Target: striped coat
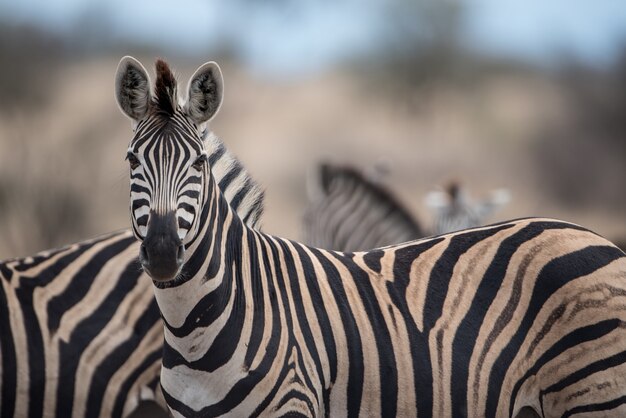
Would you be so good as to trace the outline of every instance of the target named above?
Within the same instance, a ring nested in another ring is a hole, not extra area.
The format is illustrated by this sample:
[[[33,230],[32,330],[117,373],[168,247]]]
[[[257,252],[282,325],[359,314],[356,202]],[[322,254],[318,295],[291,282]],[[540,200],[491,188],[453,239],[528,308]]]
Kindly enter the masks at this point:
[[[149,215],[140,253],[141,265],[152,275],[156,299],[163,318],[165,340],[161,381],[165,399],[174,416],[333,416],[507,417],[530,416],[623,416],[626,412],[626,303],[626,255],[607,240],[579,226],[551,219],[522,219],[363,252],[345,253],[315,248],[263,233],[247,226],[228,203],[217,184],[210,165],[203,162],[203,146],[194,127],[212,118],[221,103],[222,75],[215,63],[203,64],[190,79],[186,104],[177,105],[176,83],[165,62],[158,62],[156,90],[160,100],[146,104],[121,102],[122,111],[141,122],[127,150],[140,163],[132,164],[131,186],[144,184],[146,192],[136,206]],[[118,80],[144,73],[137,61],[126,57],[119,65]],[[190,219],[182,234],[177,219]],[[142,130],[154,124],[168,129]],[[155,261],[155,253],[165,256]]]

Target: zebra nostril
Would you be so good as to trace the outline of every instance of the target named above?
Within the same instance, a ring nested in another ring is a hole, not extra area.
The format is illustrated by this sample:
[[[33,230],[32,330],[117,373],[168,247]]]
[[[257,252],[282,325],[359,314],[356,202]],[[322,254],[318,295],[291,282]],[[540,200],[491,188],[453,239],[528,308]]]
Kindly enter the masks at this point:
[[[180,264],[182,264],[184,260],[185,249],[183,244],[179,245],[177,252],[177,262]]]
[[[140,246],[140,260],[143,265],[149,261],[148,254],[146,247],[144,243],[143,242]]]

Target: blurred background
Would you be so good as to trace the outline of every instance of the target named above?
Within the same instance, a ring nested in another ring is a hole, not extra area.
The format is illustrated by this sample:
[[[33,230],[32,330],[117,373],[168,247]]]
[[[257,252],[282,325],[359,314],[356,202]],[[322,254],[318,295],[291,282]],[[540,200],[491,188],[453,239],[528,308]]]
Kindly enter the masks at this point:
[[[350,164],[367,169],[384,160],[391,169],[384,181],[426,227],[432,221],[423,197],[454,179],[460,181],[476,199],[495,188],[507,187],[513,200],[490,221],[527,216],[551,216],[582,224],[615,241],[626,242],[626,7],[621,0],[527,2],[488,0],[180,0],[166,3],[148,1],[0,0],[0,258],[22,256],[128,226],[128,173],[124,154],[131,136],[130,123],[117,109],[113,95],[113,77],[121,55],[134,55],[151,71],[155,57],[165,57],[176,71],[183,88],[194,69],[207,60],[218,60],[226,77],[225,103],[211,127],[266,189],[265,232],[296,239],[301,237],[301,217],[306,203],[305,178],[321,160]]]

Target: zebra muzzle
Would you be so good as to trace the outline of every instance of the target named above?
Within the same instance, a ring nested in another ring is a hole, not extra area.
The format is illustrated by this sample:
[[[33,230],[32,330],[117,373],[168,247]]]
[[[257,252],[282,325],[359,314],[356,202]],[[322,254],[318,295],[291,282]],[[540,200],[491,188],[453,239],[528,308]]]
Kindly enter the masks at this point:
[[[147,235],[141,245],[139,259],[144,270],[156,281],[167,281],[175,278],[180,271],[184,261],[185,248],[177,233],[177,226],[175,212],[170,212],[164,215],[152,212],[149,219]]]

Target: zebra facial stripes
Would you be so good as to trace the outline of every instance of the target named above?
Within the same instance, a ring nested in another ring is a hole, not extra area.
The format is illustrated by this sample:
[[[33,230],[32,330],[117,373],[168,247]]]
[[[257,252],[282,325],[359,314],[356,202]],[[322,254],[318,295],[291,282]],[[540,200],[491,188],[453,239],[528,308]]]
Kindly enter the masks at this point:
[[[605,239],[579,226],[550,219],[521,219],[364,252],[344,253],[313,248],[249,228],[227,202],[209,164],[203,167],[202,198],[198,205],[195,229],[178,274],[152,281],[164,325],[164,343],[161,374],[162,394],[175,417],[252,416],[319,416],[522,417],[530,411],[542,417],[579,416],[624,416],[626,401],[626,255]],[[171,177],[150,192],[158,195],[165,186],[175,202],[178,174],[170,170]],[[204,99],[197,97],[198,111],[216,108],[214,89],[206,89]],[[175,151],[162,147],[155,164],[173,164]],[[145,166],[149,176],[164,168]],[[190,149],[187,164],[191,164],[196,156]],[[184,140],[177,147],[194,148]]]
[[[135,135],[129,146],[127,154],[131,172],[131,218],[134,232],[141,241],[140,262],[154,280],[168,280],[178,275],[185,260],[185,248],[193,245],[197,232],[197,216],[203,197],[206,169],[208,160],[203,141],[203,133],[206,124],[216,113],[221,103],[222,79],[219,67],[214,63],[207,63],[194,74],[189,84],[188,103],[184,107],[178,104],[176,80],[165,62],[160,60],[155,64],[157,73],[155,98],[151,100],[150,79],[142,65],[131,57],[125,57],[119,64],[117,76],[116,95],[121,110],[136,123]]]

